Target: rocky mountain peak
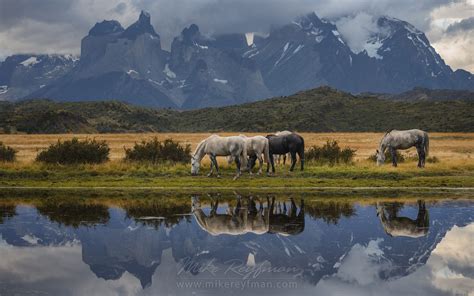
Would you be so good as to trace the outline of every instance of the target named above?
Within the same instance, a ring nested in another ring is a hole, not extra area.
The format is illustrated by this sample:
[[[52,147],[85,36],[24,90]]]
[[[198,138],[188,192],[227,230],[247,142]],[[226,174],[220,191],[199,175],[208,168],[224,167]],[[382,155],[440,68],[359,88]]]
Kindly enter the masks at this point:
[[[134,23],[127,28],[123,33],[121,37],[133,40],[140,35],[147,33],[155,37],[159,37],[159,36],[156,32],[151,24],[151,18],[149,13],[148,12],[142,11],[140,14],[139,19]]]
[[[114,20],[104,20],[104,21],[96,23],[93,28],[89,31],[89,35],[94,36],[100,36],[112,34],[120,33],[124,31],[124,29],[118,21]]]
[[[319,18],[315,12],[311,12],[311,13],[297,17],[293,22],[293,24],[298,26],[302,29],[306,31],[310,31],[315,28],[323,27],[327,27],[336,28],[333,24],[326,20],[322,19]]]
[[[182,30],[181,37],[184,42],[188,43],[192,43],[194,42],[201,37],[201,32],[200,34],[199,27],[195,24],[191,24],[190,26]]]

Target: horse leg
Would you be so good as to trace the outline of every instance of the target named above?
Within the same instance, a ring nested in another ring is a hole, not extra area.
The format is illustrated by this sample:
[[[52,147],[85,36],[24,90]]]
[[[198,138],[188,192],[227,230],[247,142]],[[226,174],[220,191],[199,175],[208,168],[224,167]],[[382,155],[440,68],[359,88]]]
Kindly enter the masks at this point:
[[[416,146],[418,157],[418,165],[417,165],[420,169],[422,166],[422,158],[423,148],[420,146]]]
[[[262,172],[263,162],[263,158],[261,154],[257,156],[259,161],[259,169],[257,174],[260,175]]]
[[[236,167],[237,165],[236,176],[234,177],[234,181],[235,180],[240,177],[241,173],[241,167],[240,156],[236,156],[235,159]]]
[[[210,171],[207,176],[210,177],[213,175],[214,158],[214,156],[213,155],[209,155],[210,157],[211,162],[210,163]]]
[[[421,151],[421,155],[420,153],[421,157],[420,155],[421,159],[421,164],[420,162],[421,166],[419,167],[423,168],[425,167],[426,155],[424,148],[422,146]]]
[[[300,158],[301,167],[301,171],[305,170],[304,169],[304,149],[300,149],[298,152],[299,160]]]
[[[299,211],[298,217],[305,219],[304,218],[304,200],[305,199],[301,198],[300,203],[300,213]]]
[[[397,167],[397,159],[396,150],[394,148],[390,148],[390,151],[392,159],[392,165],[395,167]]]
[[[211,203],[211,209],[210,216],[214,216],[216,214],[218,206],[218,199],[216,199],[213,204],[212,200]]]
[[[274,156],[271,152],[269,158],[270,162],[270,164],[267,163],[267,175],[269,172],[269,167],[271,164],[272,170],[273,175],[275,173],[274,160]]]
[[[220,178],[220,176],[218,164],[216,156],[214,155],[213,159],[215,170],[216,168],[217,177]]]
[[[285,153],[283,156],[283,165],[287,164],[286,163],[287,156]]]
[[[290,171],[292,172],[294,169],[296,162],[296,153],[297,152],[294,151],[290,152],[291,158],[291,164]]]
[[[291,202],[290,211],[289,217],[295,217],[297,212],[297,207],[293,198],[290,198],[290,204]]]

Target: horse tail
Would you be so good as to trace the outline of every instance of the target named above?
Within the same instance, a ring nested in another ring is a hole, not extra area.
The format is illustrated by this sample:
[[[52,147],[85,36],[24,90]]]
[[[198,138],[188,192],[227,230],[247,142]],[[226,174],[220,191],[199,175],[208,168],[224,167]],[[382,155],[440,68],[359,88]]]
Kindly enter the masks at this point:
[[[424,145],[425,155],[428,156],[429,154],[429,137],[427,132],[424,132]]]
[[[304,160],[305,149],[305,145],[304,138],[300,136],[302,143],[301,147],[300,148],[300,156],[301,160]]]
[[[270,162],[269,149],[269,141],[270,140],[266,139],[264,147],[264,162],[268,163]]]

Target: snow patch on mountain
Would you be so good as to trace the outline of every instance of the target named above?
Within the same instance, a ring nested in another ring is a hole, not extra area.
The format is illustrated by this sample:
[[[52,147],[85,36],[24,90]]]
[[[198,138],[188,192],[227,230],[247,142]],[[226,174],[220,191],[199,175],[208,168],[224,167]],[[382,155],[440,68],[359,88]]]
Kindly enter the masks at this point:
[[[213,81],[219,83],[223,84],[227,84],[228,82],[228,80],[221,79],[215,78],[214,77]]]
[[[40,62],[39,61],[37,58],[38,57],[31,56],[33,57],[30,57],[22,62],[20,64],[26,67],[32,66]]]
[[[201,45],[197,43],[194,43],[194,45],[202,49],[208,49],[208,46]]]
[[[6,85],[1,85],[0,88],[0,94],[4,94],[8,92],[8,86]]]
[[[336,30],[332,30],[333,35],[336,36],[339,41],[343,44],[345,44],[341,37],[340,33]]]
[[[293,52],[293,54],[296,54],[298,52],[303,48],[305,47],[303,46],[305,45],[302,44],[298,45],[298,46]]]
[[[289,42],[287,42],[284,47],[283,50],[283,51],[279,59],[275,62],[274,66],[277,66],[285,56],[287,51],[289,47]]]
[[[370,57],[378,59],[383,59],[383,57],[378,54],[378,51],[383,44],[383,42],[379,40],[370,40],[372,41],[368,41],[364,46],[364,50],[367,54]]]
[[[174,79],[175,77],[176,79],[176,74],[171,70],[170,69],[168,64],[166,64],[164,69],[163,72],[164,74],[170,78]]]

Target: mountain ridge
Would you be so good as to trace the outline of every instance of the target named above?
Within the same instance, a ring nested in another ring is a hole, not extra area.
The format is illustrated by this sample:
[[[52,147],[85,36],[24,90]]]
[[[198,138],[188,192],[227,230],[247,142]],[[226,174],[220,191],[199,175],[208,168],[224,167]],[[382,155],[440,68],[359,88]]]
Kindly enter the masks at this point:
[[[377,30],[371,34],[360,49],[356,50],[348,44],[336,25],[318,16],[313,12],[296,18],[293,22],[272,28],[267,36],[254,38],[253,44],[249,45],[244,34],[203,35],[196,24],[189,25],[173,40],[170,51],[162,49],[160,37],[151,24],[151,16],[142,10],[137,21],[126,28],[114,20],[97,22],[81,42],[81,57],[79,61],[62,66],[66,71],[41,84],[28,86],[21,84],[24,90],[15,92],[13,87],[17,80],[22,81],[22,77],[11,73],[23,73],[21,63],[37,57],[24,56],[24,61],[19,61],[8,70],[3,70],[5,61],[0,66],[0,100],[48,98],[60,101],[84,101],[114,99],[143,106],[179,109],[192,109],[240,104],[259,100],[274,96],[283,96],[324,85],[354,93],[374,92],[379,93],[398,93],[420,87],[435,89],[459,89],[474,90],[474,75],[464,70],[452,71],[431,45],[425,34],[407,22],[387,16],[382,16],[375,19]],[[46,70],[35,72],[36,77],[45,76]]]

